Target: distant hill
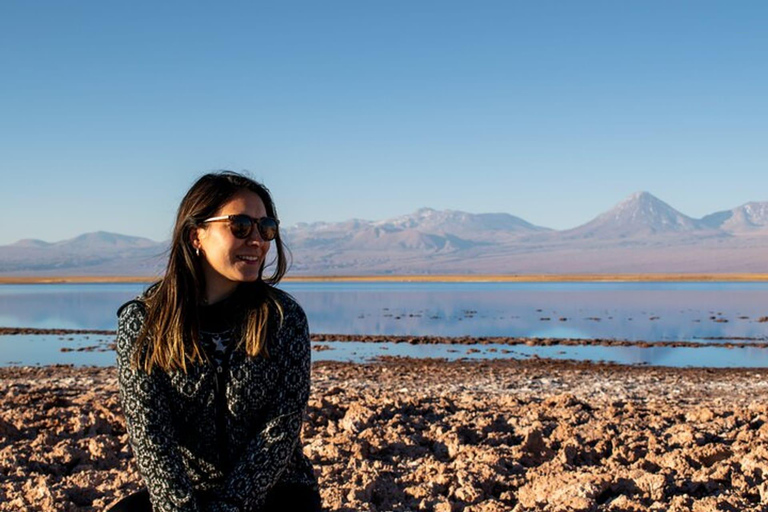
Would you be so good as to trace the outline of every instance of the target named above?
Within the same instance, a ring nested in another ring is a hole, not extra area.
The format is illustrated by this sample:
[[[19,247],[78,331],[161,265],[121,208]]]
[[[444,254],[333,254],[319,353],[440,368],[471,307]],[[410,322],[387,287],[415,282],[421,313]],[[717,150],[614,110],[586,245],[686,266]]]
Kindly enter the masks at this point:
[[[708,215],[701,219],[702,224],[715,229],[720,229],[730,233],[752,233],[763,232],[763,234],[768,234],[768,202],[751,202],[736,208]]]
[[[149,239],[104,232],[95,232],[81,235],[74,238],[53,243],[44,242],[39,240],[22,240],[13,244],[0,247],[0,274],[13,275],[157,275],[164,266],[163,258],[168,244],[153,241]]]
[[[491,234],[496,235],[500,233],[511,234],[551,231],[547,228],[536,226],[518,217],[504,213],[493,213],[475,214],[459,211],[449,210],[439,211],[429,208],[422,208],[411,214],[387,220],[370,223],[375,226],[390,231],[418,230],[418,231],[451,235],[464,238],[469,238]]]
[[[563,236],[608,239],[649,236],[670,233],[676,234],[697,232],[708,229],[705,224],[681,213],[666,203],[647,192],[639,192],[630,196],[605,213],[600,214],[597,218],[579,227],[563,232]]]
[[[20,240],[10,246],[21,248],[37,248],[46,247],[52,244],[41,240],[35,239],[24,239]]]
[[[535,225],[507,213],[474,214],[460,211],[423,208],[407,215],[376,221],[356,219],[335,223],[321,222],[303,223],[283,228],[283,235],[293,255],[292,275],[552,273],[733,272],[768,272],[768,202],[751,202],[727,211],[717,212],[694,220],[647,192],[637,192],[587,223],[572,229],[559,231]],[[51,243],[38,240],[23,240],[0,248],[0,275],[160,275],[165,265],[168,243],[105,232],[84,234],[72,239]]]

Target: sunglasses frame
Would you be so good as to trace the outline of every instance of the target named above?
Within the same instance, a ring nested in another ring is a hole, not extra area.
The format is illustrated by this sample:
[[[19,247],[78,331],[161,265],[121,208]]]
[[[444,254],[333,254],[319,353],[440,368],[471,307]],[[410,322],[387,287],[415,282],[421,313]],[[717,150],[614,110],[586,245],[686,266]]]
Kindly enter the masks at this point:
[[[228,221],[230,222],[230,231],[235,238],[242,239],[247,239],[253,234],[254,225],[263,241],[273,241],[277,236],[277,231],[279,228],[279,220],[271,217],[263,217],[257,218],[251,217],[245,214],[234,214],[232,215],[212,217],[204,220],[201,223]],[[250,222],[250,228],[246,235],[242,237],[236,235],[232,228],[235,218],[247,218]],[[271,238],[266,237],[262,229],[261,222],[266,219],[270,220],[275,223],[275,236]]]

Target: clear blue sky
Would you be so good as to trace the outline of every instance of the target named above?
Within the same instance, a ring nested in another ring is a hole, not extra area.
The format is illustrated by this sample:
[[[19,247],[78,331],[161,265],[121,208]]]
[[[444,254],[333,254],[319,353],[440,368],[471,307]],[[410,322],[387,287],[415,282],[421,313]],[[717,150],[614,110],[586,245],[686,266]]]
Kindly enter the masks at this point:
[[[248,170],[273,190],[284,223],[354,218],[379,219],[408,213],[422,206],[478,212],[508,212],[540,225],[562,229],[584,223],[633,192],[645,189],[694,217],[768,197],[768,1],[432,1],[131,2],[3,0],[0,7],[0,245],[28,237],[56,241],[98,229],[165,240],[179,199],[199,174],[216,169]]]

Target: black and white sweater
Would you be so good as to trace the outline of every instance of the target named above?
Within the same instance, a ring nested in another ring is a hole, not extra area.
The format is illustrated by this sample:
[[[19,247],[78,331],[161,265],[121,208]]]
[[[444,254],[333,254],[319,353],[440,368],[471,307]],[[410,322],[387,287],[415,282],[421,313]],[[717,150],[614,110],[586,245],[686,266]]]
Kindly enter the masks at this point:
[[[154,370],[151,374],[132,368],[130,363],[137,337],[143,326],[145,310],[140,301],[130,301],[118,311],[117,357],[120,397],[134,454],[150,495],[154,510],[165,512],[248,512],[258,510],[269,490],[277,483],[301,484],[311,487],[317,486],[310,462],[303,454],[299,437],[310,388],[310,345],[306,317],[300,306],[285,293],[279,294],[284,313],[283,324],[272,323],[267,344],[269,357],[249,358],[242,349],[231,350],[220,364],[211,356],[211,363],[188,365],[187,373]]]

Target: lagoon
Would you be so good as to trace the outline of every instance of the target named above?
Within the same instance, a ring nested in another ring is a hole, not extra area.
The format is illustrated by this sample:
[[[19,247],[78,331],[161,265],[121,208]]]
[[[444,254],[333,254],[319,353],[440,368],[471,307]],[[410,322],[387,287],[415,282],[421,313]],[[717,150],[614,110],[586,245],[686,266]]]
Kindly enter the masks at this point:
[[[651,341],[700,340],[764,342],[768,339],[768,313],[768,283],[441,283],[291,282],[280,285],[299,300],[307,313],[312,333],[453,336],[507,336],[512,337],[605,338]],[[70,284],[0,285],[0,327],[19,327],[78,329],[115,329],[117,307],[142,292],[146,284]],[[761,366],[768,364],[767,349],[659,349],[615,347],[518,347],[504,357],[558,357],[679,366],[690,365]],[[77,364],[111,364],[111,355],[98,356],[80,352],[35,359],[20,355],[33,345],[40,354],[44,347],[61,354],[52,337],[0,336],[0,364],[18,363],[27,364],[73,361]],[[348,344],[315,354],[315,360],[326,358],[358,360],[380,353],[433,357],[469,357],[442,347],[420,347],[414,355],[405,346],[355,348]],[[477,357],[503,357],[500,351],[489,353],[484,346]],[[85,345],[91,342],[78,336],[72,343]]]

